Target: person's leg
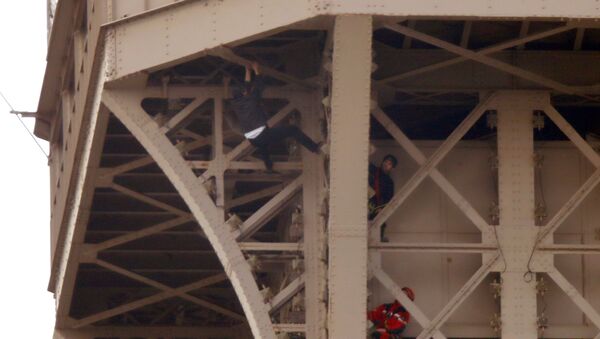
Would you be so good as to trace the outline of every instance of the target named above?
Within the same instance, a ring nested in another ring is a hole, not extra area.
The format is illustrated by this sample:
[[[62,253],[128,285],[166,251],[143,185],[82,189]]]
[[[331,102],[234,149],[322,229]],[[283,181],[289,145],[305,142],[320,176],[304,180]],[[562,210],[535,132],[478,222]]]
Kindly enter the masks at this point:
[[[380,241],[383,242],[389,242],[389,240],[385,234],[386,229],[388,224],[384,223],[381,225],[380,234]]]
[[[278,141],[289,137],[293,138],[306,148],[308,150],[314,153],[317,153],[319,147],[317,143],[316,143],[299,129],[296,125],[287,125],[285,126],[281,126],[269,128],[269,132],[267,136],[269,140],[269,143]]]
[[[268,150],[268,144],[264,142],[263,138],[260,136],[254,139],[248,139],[251,144],[257,148],[257,151],[259,156],[263,161],[267,170],[272,172],[273,168],[273,164]]]

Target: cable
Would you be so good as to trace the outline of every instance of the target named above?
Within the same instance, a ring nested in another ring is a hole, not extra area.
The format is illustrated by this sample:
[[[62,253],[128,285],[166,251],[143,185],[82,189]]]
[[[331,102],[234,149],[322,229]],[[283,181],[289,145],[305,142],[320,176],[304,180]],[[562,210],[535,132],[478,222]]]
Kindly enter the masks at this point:
[[[33,134],[25,124],[21,117],[16,112],[13,107],[0,90],[0,95],[9,107],[10,107],[11,111],[16,113],[15,115],[33,140],[44,155],[48,160],[49,156],[45,151],[36,138]]]
[[[523,276],[524,280],[528,283],[534,280],[534,273],[531,268],[531,264],[532,258],[538,246],[541,241],[540,237],[542,226],[538,224],[538,230],[535,242],[529,257],[527,264],[527,272],[525,272]],[[540,159],[540,164],[536,164],[535,177],[537,182],[537,186],[540,190],[540,198],[544,209],[546,205],[542,177],[542,167]]]

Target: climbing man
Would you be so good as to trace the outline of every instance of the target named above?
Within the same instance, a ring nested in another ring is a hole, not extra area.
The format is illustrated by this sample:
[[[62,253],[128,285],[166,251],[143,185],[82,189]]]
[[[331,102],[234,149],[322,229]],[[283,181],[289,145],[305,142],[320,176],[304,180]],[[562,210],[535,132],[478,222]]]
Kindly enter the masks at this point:
[[[245,66],[245,76],[244,83],[234,89],[231,104],[234,112],[237,117],[240,128],[246,139],[256,148],[268,171],[273,171],[273,164],[269,152],[269,146],[275,142],[282,140],[289,137],[293,138],[311,152],[315,153],[319,152],[320,146],[302,132],[297,126],[293,125],[270,127],[267,124],[268,116],[261,106],[262,92],[264,89],[264,79],[260,74],[258,63],[254,62]],[[224,81],[227,95],[230,78],[225,78]]]
[[[394,183],[390,175],[391,171],[397,166],[397,158],[388,153],[383,159],[379,167],[369,163],[369,171],[368,180],[370,188],[371,188],[369,196],[368,207],[369,214],[368,215],[369,220],[373,220],[377,215],[387,204],[391,200],[394,195]],[[382,242],[388,242],[389,240],[385,234],[386,225],[385,223],[381,225],[380,240]]]
[[[371,339],[401,339],[400,335],[405,329],[410,319],[410,315],[406,309],[396,300],[392,303],[388,304],[383,304],[372,310],[367,315],[368,319],[371,323],[370,330]],[[413,302],[415,298],[415,293],[408,287],[403,287],[402,290]]]

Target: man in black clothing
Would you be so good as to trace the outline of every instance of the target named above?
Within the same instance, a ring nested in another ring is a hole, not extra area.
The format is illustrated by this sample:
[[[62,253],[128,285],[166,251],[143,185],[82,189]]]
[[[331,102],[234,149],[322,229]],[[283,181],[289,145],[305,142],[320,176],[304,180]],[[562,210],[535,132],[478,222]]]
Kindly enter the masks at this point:
[[[391,200],[394,195],[394,183],[390,175],[391,170],[397,166],[397,159],[392,155],[388,154],[383,159],[379,168],[369,162],[369,174],[368,179],[370,188],[372,189],[368,204],[369,211],[368,220],[373,220],[377,215],[387,204]],[[384,223],[381,227],[381,242],[388,242],[388,239],[385,235],[386,224]]]
[[[289,137],[293,138],[314,154],[319,152],[319,145],[303,133],[297,126],[293,125],[273,127],[269,127],[267,124],[268,117],[261,106],[262,91],[264,90],[264,79],[260,74],[258,65],[255,61],[251,66],[246,65],[245,80],[242,86],[237,86],[234,90],[231,105],[238,119],[239,124],[242,131],[251,144],[255,146],[268,171],[272,171],[273,166],[268,149],[270,144]],[[225,84],[227,89],[229,79],[225,79]],[[252,80],[252,70],[255,75]]]

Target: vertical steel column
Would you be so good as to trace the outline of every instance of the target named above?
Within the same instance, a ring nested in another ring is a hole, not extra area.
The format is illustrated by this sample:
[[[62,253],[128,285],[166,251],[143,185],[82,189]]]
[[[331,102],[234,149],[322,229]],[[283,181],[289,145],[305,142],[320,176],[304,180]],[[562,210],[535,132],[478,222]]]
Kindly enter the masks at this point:
[[[218,164],[215,176],[215,184],[216,194],[215,205],[221,208],[224,206],[225,198],[225,191],[224,174],[225,170],[224,161],[223,134],[223,99],[220,95],[214,98],[213,131],[213,147],[212,149],[215,162]]]
[[[369,141],[369,118],[370,104],[372,20],[371,16],[355,15],[336,16],[334,32],[332,103],[330,173],[329,248],[329,337],[337,339],[364,338],[366,330],[367,268],[367,240],[368,235],[367,214],[367,172]]]
[[[529,257],[535,242],[537,232],[534,213],[534,182],[533,111],[536,107],[537,94],[529,92],[501,92],[493,105],[498,110],[498,140],[500,225],[498,229],[500,243],[506,260],[506,271],[502,273],[503,284],[501,304],[502,338],[537,339],[537,317],[535,279],[535,273],[527,274]]]
[[[324,184],[323,162],[320,156],[303,149],[302,154],[303,168],[303,214],[304,236],[305,281],[306,337],[312,339],[327,339],[326,324],[326,316],[327,312],[325,301],[327,268],[325,263],[326,255],[325,221],[322,211],[325,191]],[[321,104],[320,96],[315,94],[310,101],[304,104],[299,103],[299,110],[304,113],[302,117],[302,129],[310,136],[314,138],[318,135],[319,127],[318,110],[316,106]]]

